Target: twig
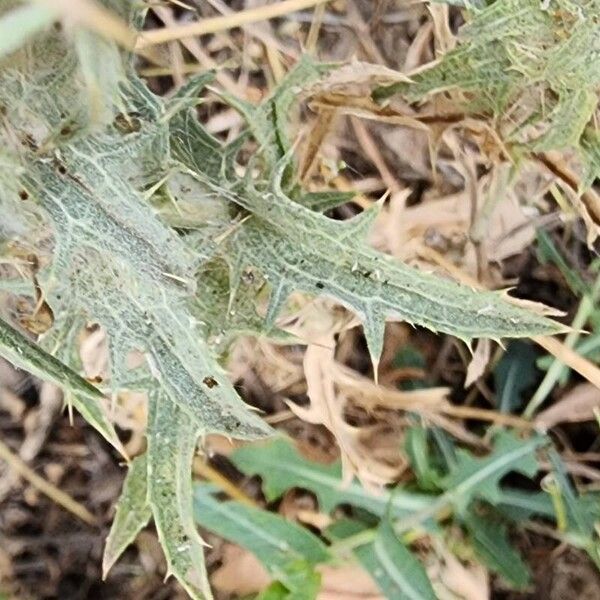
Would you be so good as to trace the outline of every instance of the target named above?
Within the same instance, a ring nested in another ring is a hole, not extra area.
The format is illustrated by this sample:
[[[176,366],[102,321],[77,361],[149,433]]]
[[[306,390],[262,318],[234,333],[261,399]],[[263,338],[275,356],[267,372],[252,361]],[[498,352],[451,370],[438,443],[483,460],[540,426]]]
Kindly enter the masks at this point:
[[[81,504],[33,471],[26,463],[11,451],[9,447],[0,440],[0,458],[4,460],[12,470],[57,504],[61,506],[86,523],[93,526],[98,525],[98,519]]]
[[[194,473],[215,484],[231,498],[245,505],[257,508],[258,504],[244,492],[201,458],[195,457],[193,465]]]
[[[325,11],[325,3],[317,5],[315,9],[305,44],[306,51],[311,55],[315,55],[317,42]]]
[[[137,48],[145,48],[158,44],[179,39],[223,31],[244,25],[283,16],[287,14],[315,6],[330,1],[328,0],[285,0],[277,3],[253,8],[227,15],[212,18],[204,19],[199,22],[152,30],[144,32],[137,41]]]

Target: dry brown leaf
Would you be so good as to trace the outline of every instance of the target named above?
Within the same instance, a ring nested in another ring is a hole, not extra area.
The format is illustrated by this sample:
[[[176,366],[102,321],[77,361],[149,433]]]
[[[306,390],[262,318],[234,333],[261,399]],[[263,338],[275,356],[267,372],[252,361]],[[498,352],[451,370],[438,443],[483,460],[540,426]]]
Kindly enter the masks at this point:
[[[337,386],[353,399],[357,404],[369,410],[379,407],[393,410],[412,411],[434,411],[440,409],[446,401],[449,392],[448,388],[442,387],[428,388],[411,391],[403,391],[378,385],[372,380],[341,364],[334,362],[331,366],[331,374]]]
[[[429,565],[428,573],[434,585],[439,600],[488,600],[490,596],[490,585],[489,576],[485,568],[481,565],[470,564],[466,565],[461,562],[449,551],[440,544],[436,551],[436,562]]]
[[[555,151],[541,154],[536,156],[540,163],[561,182],[564,190],[575,208],[586,224],[588,246],[592,248],[595,241],[600,235],[600,195],[592,188],[581,193],[579,177],[574,171],[563,153]]]
[[[325,565],[319,568],[322,578],[322,586],[316,600],[385,600],[385,598],[379,591],[376,585],[368,573],[359,565],[357,563],[336,567]]]
[[[405,261],[415,261],[424,250],[431,248],[436,249],[451,261],[456,262],[473,278],[477,273],[477,263],[475,250],[472,244],[467,243],[471,220],[471,211],[467,192],[463,191],[440,198],[430,198],[419,204],[407,208],[403,197],[392,197],[384,210],[385,217],[377,220],[371,234],[372,244],[380,250],[389,252]],[[492,262],[500,262],[511,256],[519,254],[532,243],[535,237],[535,230],[514,193],[509,192],[490,217],[485,243],[487,259]],[[480,188],[487,185],[487,178],[482,178],[479,182]],[[478,195],[483,199],[483,192]]]
[[[104,381],[108,379],[109,375],[109,361],[108,340],[105,329],[98,327],[93,329],[85,331],[82,336],[82,340],[80,346],[80,356],[83,368],[86,378],[93,381]]]
[[[600,389],[589,383],[583,383],[578,385],[571,390],[552,406],[538,414],[535,420],[535,425],[541,429],[546,430],[551,428],[560,423],[569,423],[591,421],[595,419],[594,411],[600,408]]]
[[[491,339],[483,338],[478,340],[477,345],[467,369],[466,377],[464,387],[467,388],[483,375],[490,359],[491,351]]]
[[[322,109],[318,114],[311,127],[306,143],[299,174],[300,181],[305,181],[310,175],[317,163],[320,149],[326,137],[332,129],[335,119],[335,109]]]
[[[223,545],[222,564],[212,575],[211,580],[213,587],[220,592],[244,596],[257,593],[264,589],[271,583],[271,579],[263,566],[254,555],[244,549],[232,544]]]
[[[446,4],[428,4],[427,7],[431,15],[434,27],[434,37],[436,44],[436,49],[441,55],[451,50],[456,46],[457,38],[453,32],[450,23],[450,7]]]
[[[553,337],[543,336],[536,336],[531,339],[558,359],[581,375],[600,390],[600,368],[589,360],[579,354],[565,343]]]
[[[346,312],[332,311],[329,302],[315,301],[306,306],[285,324],[286,330],[304,340],[310,340],[303,359],[304,371],[310,403],[309,407],[301,407],[291,402],[287,403],[295,415],[307,422],[314,424],[322,424],[333,434],[339,446],[342,464],[343,482],[348,485],[355,476],[368,488],[376,491],[399,475],[404,465],[397,444],[396,459],[391,461],[379,460],[378,443],[385,438],[381,436],[370,436],[360,427],[354,427],[345,422],[344,411],[347,401],[346,395],[336,387],[335,334],[354,326],[356,320]]]
[[[336,394],[335,385],[331,375],[331,367],[334,362],[335,343],[332,333],[321,336],[319,340],[322,345],[311,344],[307,348],[304,359],[304,368],[307,384],[307,391],[310,401],[310,408],[300,407],[289,401],[288,406],[298,417],[312,424],[322,424],[334,435],[339,447],[342,461],[343,483],[347,486],[356,475],[365,485],[369,483],[382,485],[388,482],[379,480],[373,481],[373,472],[365,468],[361,461],[354,429],[345,422],[343,415],[345,400]]]
[[[318,93],[341,92],[348,94],[364,95],[368,97],[374,85],[383,85],[401,82],[411,82],[410,78],[396,70],[388,68],[383,65],[354,60],[337,69],[309,89],[310,95],[317,95]],[[366,90],[366,94],[360,93]]]

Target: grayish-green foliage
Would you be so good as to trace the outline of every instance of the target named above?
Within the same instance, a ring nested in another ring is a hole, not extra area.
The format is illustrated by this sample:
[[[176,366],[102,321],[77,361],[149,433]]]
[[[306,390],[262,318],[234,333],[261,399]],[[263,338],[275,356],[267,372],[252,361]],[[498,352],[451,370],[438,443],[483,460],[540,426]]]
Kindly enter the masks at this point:
[[[598,107],[598,87],[600,83],[600,1],[553,0],[547,3],[536,0],[503,0],[492,2],[464,2],[467,23],[461,28],[457,47],[412,77],[412,83],[401,83],[376,89],[373,96],[381,102],[397,92],[413,103],[432,96],[450,93],[452,97],[452,111],[461,106],[467,113],[492,119],[493,126],[515,157],[523,153],[577,148],[583,160],[585,169],[581,188],[588,189],[600,172],[600,145],[598,141],[598,126],[593,117]]]
[[[104,410],[102,403],[103,396],[101,392],[78,374],[55,358],[45,352],[32,341],[0,318],[0,354],[14,365],[46,380],[53,382],[64,390],[66,397],[97,431],[115,447],[121,448],[115,431]]]
[[[148,502],[147,463],[145,455],[141,455],[131,462],[123,486],[122,494],[117,505],[112,527],[106,542],[103,558],[103,573],[106,575],[125,549],[133,542],[137,535],[148,523],[152,515],[151,509]]]
[[[304,59],[266,102],[257,107],[223,96],[248,119],[248,129],[233,143],[225,147],[203,130],[193,109],[211,74],[198,77],[167,102],[155,96],[135,74],[131,60],[111,42],[78,27],[66,33],[45,26],[53,19],[43,9],[0,0],[0,32],[12,32],[0,45],[0,97],[2,144],[0,150],[0,253],[9,260],[35,253],[40,268],[35,277],[54,316],[54,326],[35,342],[9,325],[9,311],[0,322],[0,354],[20,367],[61,386],[74,406],[117,448],[120,444],[103,411],[103,395],[128,390],[145,390],[149,401],[148,454],[132,466],[108,545],[105,565],[108,569],[151,512],[171,571],[194,598],[210,597],[199,537],[192,518],[191,463],[198,437],[213,432],[250,439],[268,435],[271,429],[242,402],[218,361],[218,355],[241,332],[283,337],[273,325],[289,294],[296,290],[330,296],[361,316],[374,363],[378,362],[386,319],[401,319],[470,341],[473,337],[523,337],[560,332],[561,325],[513,304],[499,294],[479,292],[412,269],[368,248],[365,238],[377,210],[368,211],[347,222],[335,222],[320,213],[348,199],[337,193],[304,194],[295,181],[289,113],[301,88],[332,69]],[[317,477],[290,456],[290,464],[305,474],[303,481],[329,508],[346,501],[382,516],[390,503],[393,517],[430,510],[427,495],[399,492],[378,498],[370,497],[355,483],[345,490],[337,489],[336,473],[324,471]],[[82,378],[75,340],[87,322],[101,324],[109,334],[110,378],[97,389]],[[0,285],[1,294],[33,296],[16,272]],[[137,3],[104,2],[133,24],[132,8]],[[146,363],[135,370],[126,368],[132,351],[143,353]],[[266,317],[259,316],[263,296],[271,297]],[[16,37],[13,24],[28,22]],[[244,162],[244,150],[253,149],[253,159]],[[594,141],[590,141],[588,155],[594,157]]]

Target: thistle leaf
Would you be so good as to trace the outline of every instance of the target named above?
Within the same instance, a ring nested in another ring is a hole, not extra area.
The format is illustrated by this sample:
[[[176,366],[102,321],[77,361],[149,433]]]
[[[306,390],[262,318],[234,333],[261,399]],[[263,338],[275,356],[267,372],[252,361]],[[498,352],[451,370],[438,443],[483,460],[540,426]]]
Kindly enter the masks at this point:
[[[106,416],[102,403],[103,393],[53,356],[45,351],[6,322],[0,318],[0,355],[17,367],[27,371],[43,380],[50,381],[64,390],[75,407],[90,424],[110,443],[119,451],[123,452],[119,439],[111,423]]]
[[[163,394],[153,393],[150,399],[147,463],[148,469],[148,499],[161,544],[167,558],[168,574],[173,574],[194,600],[212,599],[204,561],[203,543],[195,527],[193,516],[191,465],[196,446],[197,429],[187,416]]]
[[[122,493],[118,502],[114,519],[105,546],[103,557],[103,577],[105,578],[112,567],[127,547],[134,541],[138,534],[148,523],[152,515],[148,501],[147,464],[145,454],[137,457],[129,464],[127,476],[124,481]]]
[[[525,337],[554,334],[564,330],[563,326],[542,316],[512,304],[495,292],[480,292],[407,266],[371,249],[360,239],[348,237],[344,225],[303,207],[283,194],[280,182],[287,162],[282,160],[268,190],[260,190],[250,185],[238,192],[201,174],[193,173],[217,194],[251,212],[255,216],[230,236],[227,243],[231,253],[243,257],[245,267],[259,269],[274,291],[269,314],[273,319],[287,294],[294,290],[332,297],[360,316],[364,324],[370,351],[374,361],[378,360],[383,343],[383,330],[386,319],[397,319],[453,335],[468,342],[477,337]]]

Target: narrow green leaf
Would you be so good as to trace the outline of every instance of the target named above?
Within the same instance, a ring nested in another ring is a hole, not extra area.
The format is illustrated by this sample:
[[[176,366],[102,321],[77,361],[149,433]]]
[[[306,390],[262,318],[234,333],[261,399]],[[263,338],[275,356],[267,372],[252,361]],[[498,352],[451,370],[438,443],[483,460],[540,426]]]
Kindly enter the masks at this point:
[[[376,530],[370,530],[364,523],[351,519],[343,519],[328,527],[327,534],[336,541],[348,538],[371,532],[375,533],[373,541],[354,548],[353,553],[361,564],[371,575],[387,599],[392,598],[400,600],[429,599],[436,597],[426,572],[418,558],[400,541],[394,532],[391,522],[385,517],[381,522]]]
[[[166,395],[154,392],[150,397],[147,462],[148,466],[148,497],[159,538],[167,559],[169,574],[173,574],[194,600],[212,599],[204,561],[203,543],[195,527],[193,513],[193,495],[191,477],[191,465],[196,446],[197,432],[195,425]]]
[[[295,487],[307,489],[317,495],[322,511],[331,512],[337,505],[346,503],[364,509],[378,516],[383,516],[388,509],[393,517],[401,517],[425,509],[433,503],[433,497],[398,489],[392,491],[384,490],[379,495],[371,494],[355,481],[346,486],[342,486],[341,464],[324,465],[304,459],[298,452],[291,441],[281,438],[277,438],[264,444],[253,444],[237,449],[230,458],[238,468],[248,475],[259,474],[263,479],[263,489],[268,499],[273,500],[279,497],[288,489]]]
[[[595,525],[599,520],[598,509],[592,510],[592,506],[586,504],[573,487],[569,479],[560,455],[552,448],[549,453],[550,459],[553,469],[552,474],[558,487],[558,492],[565,511],[568,525],[570,529],[583,537],[591,540],[595,534]]]
[[[119,558],[125,549],[133,542],[140,531],[147,525],[152,513],[148,500],[147,467],[146,455],[142,455],[133,459],[128,468],[128,472],[123,484],[123,490],[118,502],[114,519],[105,546],[103,558],[103,577],[105,578],[111,568]]]
[[[420,489],[431,491],[439,490],[440,475],[431,463],[431,456],[427,437],[429,432],[423,427],[417,426],[413,426],[407,429],[405,436],[405,450],[410,460],[412,468],[418,480]]]
[[[491,516],[480,516],[474,511],[470,511],[465,517],[464,522],[471,538],[475,552],[487,567],[500,575],[512,586],[518,589],[524,589],[530,582],[530,571],[518,552],[510,545],[507,534],[506,527]]]
[[[103,396],[102,392],[41,348],[6,322],[0,318],[0,355],[17,367],[23,369],[44,380],[50,381],[63,389],[74,406],[91,425],[110,443],[122,453],[122,447],[113,426],[106,416],[102,402]]]
[[[511,340],[506,351],[494,369],[494,383],[498,407],[501,412],[513,412],[522,406],[524,393],[535,384],[539,374],[536,368],[536,361],[538,354],[532,344],[523,340]]]
[[[539,516],[552,519],[556,516],[550,496],[546,493],[541,491],[537,492],[529,492],[521,490],[508,488],[503,487],[502,490],[502,495],[500,503],[496,506],[497,510],[502,513],[504,517],[516,522],[524,521],[529,519],[533,516]]]
[[[564,257],[556,246],[550,234],[542,228],[536,229],[537,247],[537,254],[540,258],[540,260],[544,265],[549,261],[555,264],[561,272],[572,291],[577,296],[590,293],[590,285],[585,282],[577,270],[569,265]]]
[[[386,598],[397,600],[435,600],[436,596],[426,573],[421,563],[405,545],[398,539],[388,519],[384,518],[379,525],[376,531],[374,541],[354,549],[353,553],[361,564],[371,575]],[[360,522],[347,519],[336,523],[328,529],[328,534],[335,539],[342,539],[365,532],[366,527]]]
[[[398,598],[398,600],[437,600],[434,591],[422,565],[398,538],[388,520],[383,520],[378,528],[377,535],[373,544],[373,553],[379,568],[370,571],[380,588],[388,598]]]
[[[226,539],[247,549],[255,555],[275,577],[286,583],[285,573],[293,563],[304,561],[313,565],[326,562],[331,558],[324,543],[307,529],[278,515],[234,501],[224,501],[214,498],[214,487],[204,484],[197,484],[194,488],[194,513],[196,521],[202,526]]]

